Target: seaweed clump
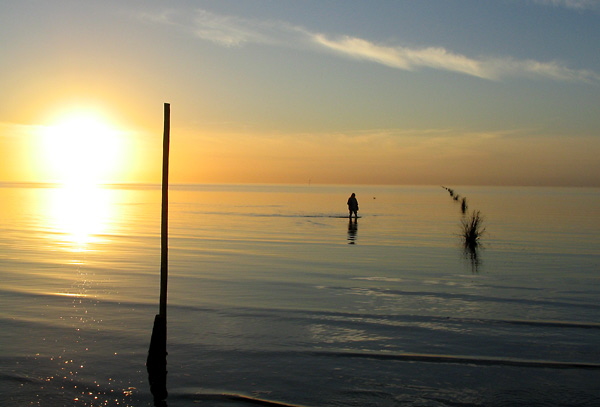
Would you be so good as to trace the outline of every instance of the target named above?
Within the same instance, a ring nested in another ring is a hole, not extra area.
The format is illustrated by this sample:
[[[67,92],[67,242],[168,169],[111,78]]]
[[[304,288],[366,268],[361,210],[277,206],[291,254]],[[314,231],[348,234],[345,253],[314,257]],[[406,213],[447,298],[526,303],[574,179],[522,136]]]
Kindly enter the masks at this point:
[[[461,219],[462,227],[462,237],[464,242],[465,248],[472,249],[476,249],[479,245],[479,240],[485,232],[485,228],[483,225],[483,218],[479,211],[473,211],[473,213],[468,217]]]

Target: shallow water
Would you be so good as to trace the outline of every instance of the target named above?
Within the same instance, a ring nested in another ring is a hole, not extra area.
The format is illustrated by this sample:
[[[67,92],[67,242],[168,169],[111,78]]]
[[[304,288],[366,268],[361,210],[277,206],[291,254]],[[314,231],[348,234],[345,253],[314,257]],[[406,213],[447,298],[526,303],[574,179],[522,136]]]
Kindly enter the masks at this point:
[[[465,252],[460,240],[461,208],[442,187],[375,187],[179,185],[170,190],[168,348],[168,405],[246,405],[258,400],[308,406],[571,406],[600,405],[600,191],[596,189],[456,187],[456,192],[468,198],[469,212],[480,209],[487,229],[478,252]],[[4,184],[0,189],[0,296],[0,400],[2,405],[153,406],[145,365],[154,316],[158,311],[160,256],[160,188],[149,185],[73,190],[45,186]],[[344,202],[355,191],[361,207],[359,220],[349,222]]]

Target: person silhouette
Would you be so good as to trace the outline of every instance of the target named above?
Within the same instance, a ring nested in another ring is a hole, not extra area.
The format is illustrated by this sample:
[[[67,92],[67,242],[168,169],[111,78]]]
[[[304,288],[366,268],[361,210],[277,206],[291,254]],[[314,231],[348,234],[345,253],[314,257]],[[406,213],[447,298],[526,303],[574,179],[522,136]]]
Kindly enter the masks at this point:
[[[352,193],[347,202],[349,213],[349,218],[351,218],[353,213],[355,217],[356,219],[357,217],[357,213],[359,209],[359,207],[357,199],[355,195],[355,193]]]

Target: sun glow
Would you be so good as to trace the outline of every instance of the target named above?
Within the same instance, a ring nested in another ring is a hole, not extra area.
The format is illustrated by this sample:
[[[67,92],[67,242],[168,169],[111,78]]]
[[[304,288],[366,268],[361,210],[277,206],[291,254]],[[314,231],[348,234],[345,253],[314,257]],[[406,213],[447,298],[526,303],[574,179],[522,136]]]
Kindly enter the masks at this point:
[[[119,178],[119,173],[123,170],[124,154],[125,145],[122,132],[120,132],[98,114],[86,112],[68,115],[56,121],[54,125],[44,127],[41,146],[42,159],[39,164],[44,172],[47,181],[54,182],[70,186],[80,185],[85,186],[95,185],[108,182],[116,182]]]

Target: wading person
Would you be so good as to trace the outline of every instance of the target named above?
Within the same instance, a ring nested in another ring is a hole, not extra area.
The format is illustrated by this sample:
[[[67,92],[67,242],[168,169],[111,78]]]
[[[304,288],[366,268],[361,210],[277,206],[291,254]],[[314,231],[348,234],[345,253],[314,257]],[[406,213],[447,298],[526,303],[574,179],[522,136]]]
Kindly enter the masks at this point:
[[[347,202],[349,213],[349,219],[350,217],[351,219],[353,212],[356,219],[357,217],[357,213],[359,209],[359,207],[358,202],[356,198],[355,193],[352,193]]]

